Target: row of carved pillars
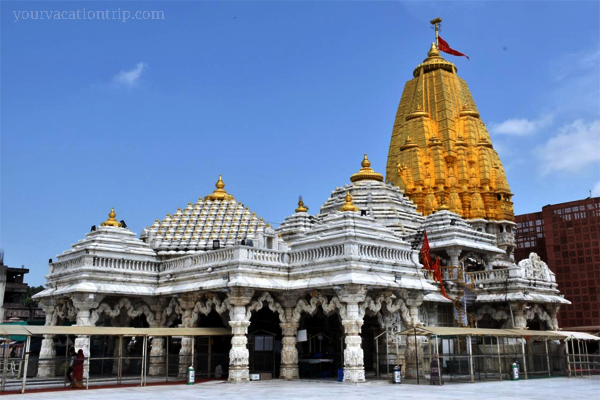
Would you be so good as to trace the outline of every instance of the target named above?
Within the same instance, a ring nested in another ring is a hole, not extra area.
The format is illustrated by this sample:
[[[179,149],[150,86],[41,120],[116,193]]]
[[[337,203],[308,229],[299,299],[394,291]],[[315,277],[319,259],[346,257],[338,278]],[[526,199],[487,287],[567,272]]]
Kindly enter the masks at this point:
[[[280,379],[299,379],[298,354],[296,346],[298,329],[301,315],[306,312],[313,314],[318,306],[328,315],[335,311],[340,314],[345,334],[344,367],[344,382],[365,382],[364,361],[361,333],[366,307],[376,314],[384,304],[393,313],[400,309],[404,321],[410,324],[418,323],[418,307],[423,299],[403,296],[406,301],[399,299],[392,305],[391,297],[385,298],[381,295],[376,302],[366,296],[366,290],[359,286],[347,286],[338,291],[331,300],[317,293],[312,293],[309,301],[302,299],[298,293],[284,293],[276,302],[267,291],[253,301],[254,289],[235,288],[230,291],[224,301],[206,294],[194,294],[184,295],[168,304],[166,299],[145,301],[151,310],[146,307],[147,321],[151,327],[164,327],[171,317],[181,315],[182,327],[195,327],[200,313],[207,314],[214,308],[220,314],[229,311],[229,324],[232,330],[229,372],[229,382],[249,381],[249,356],[247,335],[252,312],[260,309],[265,305],[278,314],[283,335],[282,343]],[[100,304],[104,297],[97,295],[77,294],[71,297],[72,307],[63,311],[49,300],[45,299],[40,302],[46,313],[46,325],[56,325],[58,318],[72,317],[76,314],[77,326],[94,326],[98,316],[98,307],[108,307]],[[43,339],[38,372],[39,377],[55,377],[55,354],[53,337],[47,336]],[[165,372],[165,337],[153,337],[148,376],[163,376]],[[179,372],[184,377],[191,360],[193,337],[182,337],[180,353]],[[89,358],[89,337],[77,337],[74,345],[76,349],[83,349],[85,356]],[[127,299],[122,299],[113,312],[109,309],[103,310],[114,317],[120,312],[121,302],[127,305],[131,316],[137,314]],[[408,341],[413,348],[420,349],[420,342]],[[410,374],[410,364],[413,360],[407,359],[407,373]],[[115,345],[115,357],[119,354],[119,346]],[[88,377],[87,362],[83,374]]]

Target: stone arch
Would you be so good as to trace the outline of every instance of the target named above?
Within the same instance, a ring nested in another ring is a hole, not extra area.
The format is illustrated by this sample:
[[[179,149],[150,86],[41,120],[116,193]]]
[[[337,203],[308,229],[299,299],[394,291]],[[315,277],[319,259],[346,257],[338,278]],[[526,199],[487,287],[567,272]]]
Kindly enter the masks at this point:
[[[161,315],[161,326],[165,326],[168,327],[175,322],[176,319],[180,318],[183,314],[183,311],[176,297],[172,297],[168,305],[163,311]]]
[[[548,313],[541,307],[536,303],[534,306],[527,310],[525,316],[527,321],[531,321],[537,316],[541,322],[546,322],[547,326],[551,330],[555,329],[552,319]]]
[[[383,306],[385,305],[385,309],[392,314],[399,311],[399,314],[404,322],[410,324],[412,321],[409,310],[405,302],[402,298],[396,298],[395,300],[390,296],[386,296],[385,294],[381,294],[375,301],[369,296],[366,297],[364,302],[359,306],[359,314],[362,318],[368,310],[375,314],[379,313]]]
[[[267,304],[269,309],[274,312],[278,313],[279,318],[281,323],[285,323],[286,321],[285,313],[283,307],[273,299],[269,292],[263,292],[261,296],[255,300],[251,302],[247,308],[246,315],[246,320],[250,320],[253,311],[257,311],[263,308],[265,301]]]
[[[330,301],[320,293],[311,296],[309,303],[304,299],[300,299],[294,309],[292,316],[292,322],[298,324],[303,313],[307,313],[312,316],[315,314],[320,305],[326,316],[330,315],[337,309],[341,317],[343,318],[347,315],[346,308],[335,295]]]
[[[221,300],[218,296],[209,293],[204,296],[208,299],[204,301],[201,300],[197,301],[193,309],[182,310],[182,322],[185,327],[190,327],[195,325],[200,314],[207,315],[214,309],[220,315],[228,311],[232,311],[232,306],[229,301],[229,299]]]
[[[485,315],[489,315],[496,321],[504,320],[508,320],[509,316],[506,312],[502,310],[497,310],[489,305],[485,305],[478,309],[475,316],[477,321],[481,321]]]
[[[141,302],[135,305],[127,298],[121,298],[112,308],[107,302],[102,302],[95,310],[91,311],[90,318],[90,322],[94,327],[102,314],[107,314],[109,317],[114,318],[120,315],[122,309],[126,309],[128,317],[134,318],[145,314],[148,323],[151,327],[155,322],[155,315],[146,303]]]

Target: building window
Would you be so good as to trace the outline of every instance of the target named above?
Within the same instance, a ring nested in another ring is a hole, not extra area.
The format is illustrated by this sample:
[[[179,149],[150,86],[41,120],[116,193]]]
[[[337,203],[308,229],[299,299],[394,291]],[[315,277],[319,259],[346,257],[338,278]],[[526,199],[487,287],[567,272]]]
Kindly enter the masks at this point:
[[[255,336],[254,339],[254,350],[257,351],[273,351],[273,336]]]
[[[450,327],[454,326],[454,309],[452,305],[448,305],[444,304],[445,305],[438,305],[437,310],[437,326],[444,327]]]

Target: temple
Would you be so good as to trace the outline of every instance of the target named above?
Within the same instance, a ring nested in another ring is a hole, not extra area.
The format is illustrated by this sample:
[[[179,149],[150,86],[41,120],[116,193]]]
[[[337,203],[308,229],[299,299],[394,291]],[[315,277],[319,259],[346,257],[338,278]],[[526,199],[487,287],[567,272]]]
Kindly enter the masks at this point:
[[[276,230],[236,199],[241,194],[226,188],[220,176],[215,189],[149,225],[138,237],[117,220],[116,211],[50,264],[46,290],[37,295],[49,325],[152,327],[230,327],[232,339],[198,342],[195,348],[222,357],[219,366],[231,382],[248,381],[251,372],[269,372],[282,379],[297,379],[311,370],[307,359],[327,359],[329,371],[342,369],[345,382],[364,382],[383,364],[402,364],[406,376],[420,375],[425,345],[420,339],[398,335],[404,328],[416,326],[462,326],[556,330],[559,306],[570,303],[560,295],[552,271],[534,255],[516,265],[513,258],[514,232],[512,197],[501,163],[464,81],[457,76],[455,66],[442,58],[433,44],[424,62],[418,65],[403,92],[393,130],[385,180],[365,155],[348,174],[348,182],[341,182],[312,214],[302,198]],[[185,374],[195,338],[184,337],[172,344],[161,338],[152,339],[148,376],[165,375],[165,358],[179,357],[179,374]],[[55,351],[55,337],[45,336],[37,376],[47,377],[59,375],[60,364],[51,361]],[[433,257],[440,260],[441,283],[424,267],[419,252],[426,232]],[[197,358],[197,370],[213,371],[217,363],[210,358]],[[114,339],[101,347],[108,354],[119,354],[123,350]],[[76,346],[88,353],[94,351],[86,337],[77,338]],[[373,356],[383,349],[387,349],[385,361]],[[298,331],[306,331],[306,341],[298,342]]]

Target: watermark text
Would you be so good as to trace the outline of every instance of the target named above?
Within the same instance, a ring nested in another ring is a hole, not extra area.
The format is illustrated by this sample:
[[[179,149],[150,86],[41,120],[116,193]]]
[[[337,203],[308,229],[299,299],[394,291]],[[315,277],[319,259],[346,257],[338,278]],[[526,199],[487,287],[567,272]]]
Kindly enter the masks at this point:
[[[102,11],[88,10],[84,9],[82,10],[78,9],[75,11],[13,11],[15,18],[14,22],[25,20],[111,20],[119,20],[123,22],[130,20],[165,20],[164,11],[131,11],[118,9],[116,10],[106,10]]]

